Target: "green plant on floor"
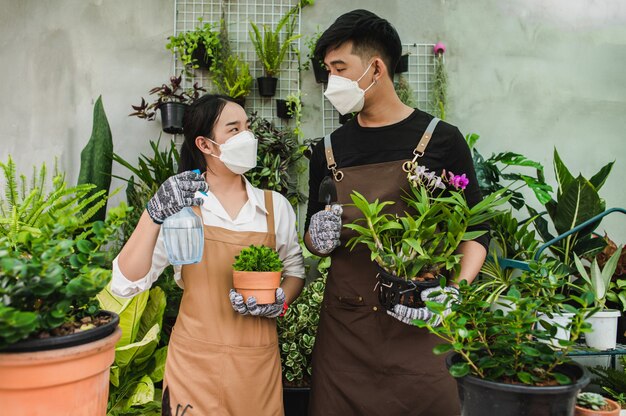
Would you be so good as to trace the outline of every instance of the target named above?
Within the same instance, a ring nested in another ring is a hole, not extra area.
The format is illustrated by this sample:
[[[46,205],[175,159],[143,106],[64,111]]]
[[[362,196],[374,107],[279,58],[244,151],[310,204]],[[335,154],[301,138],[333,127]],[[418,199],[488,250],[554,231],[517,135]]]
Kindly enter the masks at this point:
[[[596,393],[590,392],[582,392],[577,395],[576,401],[576,405],[584,408],[598,411],[604,408],[607,403],[605,399],[602,395]]]
[[[179,33],[175,36],[170,36],[166,48],[178,56],[184,67],[189,68],[196,69],[200,67],[198,59],[202,59],[205,62],[211,62],[215,57],[219,55],[220,47],[219,31],[216,29],[216,25],[211,23],[203,23],[203,17],[198,18],[199,25],[193,30]],[[204,49],[204,56],[199,56],[194,52]]]
[[[398,75],[397,80],[394,84],[395,90],[401,102],[408,106],[413,108],[417,107],[417,104],[414,95],[413,91],[407,79],[403,75]]]
[[[427,307],[441,318],[441,323],[438,327],[416,319],[415,325],[426,328],[444,342],[433,350],[437,354],[456,352],[459,358],[448,370],[455,377],[462,377],[469,374],[485,380],[532,385],[553,385],[568,384],[573,381],[558,369],[560,365],[570,362],[569,354],[582,333],[589,331],[589,324],[584,322],[585,316],[596,311],[587,309],[593,299],[591,294],[587,293],[582,296],[558,297],[552,296],[558,291],[558,287],[567,284],[565,277],[554,276],[554,266],[552,262],[532,262],[529,272],[524,272],[507,292],[505,298],[512,306],[506,314],[501,310],[492,310],[485,293],[477,293],[474,286],[462,281],[459,290],[460,294],[458,302],[450,298],[443,302],[426,301]],[[550,314],[557,310],[563,310],[573,314],[572,322],[567,326],[570,332],[570,340],[559,340],[559,348],[553,348],[550,344],[558,328],[557,324],[548,324],[538,313]],[[444,312],[447,307],[451,308],[450,314]]]
[[[493,154],[488,158],[481,155],[475,145],[480,137],[478,134],[472,133],[465,136],[466,141],[472,152],[474,165],[479,186],[483,194],[489,194],[505,187],[509,188],[506,193],[512,207],[518,210],[526,205],[525,198],[521,191],[526,187],[530,188],[539,202],[543,205],[547,203],[551,198],[552,187],[546,184],[543,172],[544,168],[541,163],[531,160],[520,154],[512,152],[504,152]],[[528,173],[520,172],[511,172],[510,168],[534,169],[536,173],[534,176]]]
[[[292,205],[303,202],[306,197],[297,190],[297,177],[300,167],[299,163],[307,146],[299,143],[297,135],[291,130],[287,128],[278,128],[268,120],[260,117],[253,113],[250,117],[250,129],[258,140],[258,149],[257,166],[245,175],[253,186],[276,191],[288,198]]]
[[[235,257],[235,261],[233,264],[233,270],[239,271],[258,272],[271,272],[282,271],[283,265],[275,249],[262,245],[260,246],[250,245],[250,246],[241,250],[239,254]]]
[[[102,102],[102,97],[100,96],[95,103],[93,111],[93,124],[91,136],[87,144],[81,152],[81,161],[78,181],[78,185],[85,184],[92,184],[96,185],[90,194],[94,194],[102,190],[108,195],[111,179],[113,144],[111,131]],[[106,207],[104,204],[93,217],[94,220],[104,220],[106,215]]]
[[[257,56],[263,67],[267,77],[273,77],[279,73],[283,62],[292,43],[302,35],[294,35],[297,14],[293,13],[298,10],[294,8],[283,16],[277,24],[273,31],[268,25],[263,25],[263,35],[255,23],[251,21],[252,30],[249,34],[252,43],[255,49]],[[281,40],[281,31],[286,30]]]
[[[97,295],[101,308],[115,312],[119,315],[122,337],[116,345],[115,359],[110,371],[110,384],[107,416],[138,415],[161,415],[161,390],[156,386],[162,381],[167,353],[167,346],[159,347],[163,317],[166,305],[165,294],[161,288],[155,287],[128,299],[116,297],[107,288]]]
[[[49,220],[34,233],[27,230],[20,231],[14,241],[6,237],[0,237],[0,342],[0,348],[25,339],[69,334],[89,329],[96,325],[99,309],[95,297],[109,282],[111,275],[110,265],[112,260],[107,246],[119,238],[119,228],[124,221],[128,209],[124,203],[109,210],[106,220],[89,223],[76,216],[62,216]],[[76,197],[70,193],[69,199]]]
[[[599,196],[599,191],[605,182],[615,162],[608,163],[589,179],[585,178],[580,174],[575,178],[562,161],[556,149],[554,149],[554,170],[557,183],[556,198],[546,202],[545,207],[553,228],[557,235],[562,235],[576,226],[603,212],[606,208],[606,202]],[[599,253],[607,244],[602,238],[593,238],[592,233],[599,224],[598,222],[573,234],[550,246],[550,251],[571,271],[575,270],[574,256],[593,256]],[[534,217],[534,226],[544,242],[550,241],[556,237],[549,228],[545,214],[540,214],[531,207],[527,207],[530,214]]]

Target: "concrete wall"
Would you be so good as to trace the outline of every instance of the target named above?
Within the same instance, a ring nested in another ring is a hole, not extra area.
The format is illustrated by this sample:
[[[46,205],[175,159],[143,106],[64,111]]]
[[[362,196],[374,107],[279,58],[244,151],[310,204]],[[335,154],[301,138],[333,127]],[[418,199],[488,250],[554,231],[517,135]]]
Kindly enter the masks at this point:
[[[446,42],[451,107],[447,118],[465,133],[474,132],[482,135],[478,145],[483,154],[508,150],[518,152],[543,163],[552,182],[552,151],[555,145],[571,170],[589,177],[608,161],[617,160],[613,172],[601,192],[609,207],[626,205],[622,179],[626,174],[623,140],[626,123],[626,3],[620,0],[471,0],[369,0],[333,2],[329,0],[319,0],[303,12],[302,27],[304,36],[329,25],[339,14],[357,8],[369,9],[395,24],[404,42],[434,42],[440,40]],[[173,32],[174,0],[0,0],[0,93],[6,98],[0,117],[0,161],[11,153],[25,173],[33,165],[61,154],[61,164],[73,181],[77,177],[80,151],[90,136],[92,104],[101,93],[111,125],[116,152],[132,162],[148,148],[148,140],[158,138],[159,125],[127,117],[131,107],[149,88],[165,81],[171,69],[171,56],[164,46],[166,37]],[[310,73],[304,73],[304,131],[308,137],[319,137],[319,90]],[[618,242],[625,242],[626,218],[614,214],[602,224]],[[116,166],[117,173],[127,174]]]

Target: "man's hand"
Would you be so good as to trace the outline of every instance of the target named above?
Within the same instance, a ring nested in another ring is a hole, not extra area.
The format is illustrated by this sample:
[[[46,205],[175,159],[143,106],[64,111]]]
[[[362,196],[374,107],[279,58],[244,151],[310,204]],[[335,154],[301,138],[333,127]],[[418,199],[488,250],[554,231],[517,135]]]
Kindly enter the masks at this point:
[[[459,293],[457,287],[448,286],[442,289],[438,287],[424,289],[421,293],[421,297],[422,301],[430,301],[443,304],[445,308],[441,314],[433,314],[427,307],[417,308],[413,308],[402,305],[395,305],[393,311],[386,311],[389,315],[406,324],[411,324],[413,320],[419,319],[428,322],[431,326],[435,327],[440,325],[443,318],[447,316],[451,311],[451,304],[458,301]]]
[[[340,245],[340,234],[342,225],[341,216],[343,211],[341,205],[337,204],[333,204],[330,209],[318,212],[311,217],[309,232],[311,243],[314,249],[321,254],[330,254],[334,249]]]
[[[166,218],[178,212],[184,207],[202,204],[202,198],[193,198],[196,191],[208,192],[208,184],[200,174],[192,171],[187,171],[170,177],[159,187],[156,193],[149,201],[146,208],[148,213],[153,221],[158,224],[162,224]]]

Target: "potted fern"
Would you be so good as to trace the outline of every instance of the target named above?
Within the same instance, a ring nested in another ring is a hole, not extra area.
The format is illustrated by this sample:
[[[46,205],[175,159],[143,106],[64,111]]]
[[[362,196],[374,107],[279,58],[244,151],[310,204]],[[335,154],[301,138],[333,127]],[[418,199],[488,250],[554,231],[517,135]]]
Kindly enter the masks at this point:
[[[294,35],[295,19],[293,18],[294,8],[281,18],[274,31],[267,25],[263,25],[263,35],[255,23],[251,22],[252,30],[249,34],[257,55],[265,71],[265,76],[257,78],[259,89],[259,95],[266,97],[270,97],[275,95],[278,78],[274,77],[280,72],[282,64],[285,58],[291,43],[300,37],[300,35]],[[285,28],[284,40],[281,41],[281,31]]]
[[[234,54],[229,56],[223,61],[221,65],[216,68],[214,81],[219,93],[226,95],[234,99],[243,107],[245,106],[245,97],[249,95],[253,84],[253,79],[250,73],[249,65],[238,55]]]
[[[214,58],[219,54],[220,44],[218,31],[215,30],[216,24],[204,23],[202,17],[200,17],[198,27],[191,31],[183,32],[175,36],[170,36],[166,48],[178,56],[184,67],[195,69],[199,68],[210,69]]]
[[[45,165],[34,175],[32,185],[23,175],[18,183],[14,162],[9,158],[9,162],[0,164],[6,178],[6,198],[0,200],[0,328],[0,402],[6,414],[60,414],[72,416],[105,414],[110,365],[113,361],[115,344],[121,335],[117,314],[100,310],[95,297],[110,280],[110,245],[117,241],[120,228],[126,217],[127,207],[123,205],[110,209],[104,221],[94,221],[92,217],[107,201],[104,190],[91,194],[94,185],[86,184],[69,187],[63,174],[55,172],[50,193],[45,188],[47,178]]]
[[[252,245],[244,249],[235,257],[235,261],[233,265],[233,285],[236,291],[241,293],[245,301],[251,296],[255,297],[258,304],[270,304],[275,302],[275,293],[280,284],[283,265],[276,250],[263,245],[259,246]]]

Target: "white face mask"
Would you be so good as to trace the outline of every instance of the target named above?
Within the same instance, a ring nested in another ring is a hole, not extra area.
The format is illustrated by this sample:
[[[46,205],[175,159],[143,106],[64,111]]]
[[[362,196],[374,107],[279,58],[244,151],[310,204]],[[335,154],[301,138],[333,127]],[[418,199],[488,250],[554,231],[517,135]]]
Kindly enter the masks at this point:
[[[246,130],[236,134],[227,140],[224,144],[219,144],[208,138],[206,139],[216,144],[220,149],[220,156],[211,155],[220,159],[228,169],[237,174],[243,174],[257,166],[257,153],[258,141],[250,130]]]
[[[372,61],[363,74],[358,80],[354,81],[350,79],[336,75],[330,75],[327,87],[324,93],[326,97],[342,116],[348,113],[361,111],[364,105],[364,94],[375,84],[375,80],[364,90],[360,88],[358,82],[366,75],[373,63]]]

